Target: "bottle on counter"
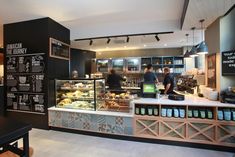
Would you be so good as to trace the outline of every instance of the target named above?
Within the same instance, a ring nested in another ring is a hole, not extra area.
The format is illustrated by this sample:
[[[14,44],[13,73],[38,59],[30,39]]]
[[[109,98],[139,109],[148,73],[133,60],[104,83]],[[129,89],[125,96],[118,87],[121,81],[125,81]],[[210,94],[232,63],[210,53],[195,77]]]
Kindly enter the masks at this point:
[[[141,115],[145,115],[146,113],[146,109],[144,105],[142,105],[140,109],[140,113]]]
[[[223,110],[224,114],[224,120],[229,121],[231,121],[231,113],[230,109],[225,109]]]
[[[194,109],[193,112],[193,116],[194,118],[198,118],[199,117],[199,113],[197,109]]]
[[[205,109],[201,109],[199,110],[200,116],[200,118],[205,119],[206,118],[206,114]]]
[[[173,109],[174,113],[174,117],[177,118],[179,117],[179,112],[178,108],[175,108]]]
[[[149,117],[150,116],[154,115],[153,114],[153,107],[152,106],[148,106],[147,109]]]
[[[166,108],[162,108],[161,111],[161,115],[162,117],[166,117],[167,115],[167,109]]]
[[[179,114],[180,118],[185,118],[185,109],[184,108],[180,108],[179,110]]]
[[[135,114],[138,115],[140,114],[140,108],[141,107],[137,106],[135,108]]]
[[[158,111],[158,107],[154,106],[153,109],[153,114],[154,116],[158,116],[159,112]]]
[[[213,119],[213,113],[211,109],[207,109],[207,118],[209,119]]]
[[[192,109],[188,109],[188,118],[192,118],[193,116],[193,114]]]
[[[222,110],[218,110],[217,114],[218,120],[223,120],[224,119],[223,116],[223,111]]]

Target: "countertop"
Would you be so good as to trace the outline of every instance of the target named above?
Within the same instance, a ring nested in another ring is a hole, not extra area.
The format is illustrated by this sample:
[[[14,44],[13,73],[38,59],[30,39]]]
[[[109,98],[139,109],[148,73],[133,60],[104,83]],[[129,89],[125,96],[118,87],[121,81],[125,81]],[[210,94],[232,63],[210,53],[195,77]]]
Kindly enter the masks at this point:
[[[56,107],[52,107],[47,110],[52,111],[57,111],[68,112],[83,113],[92,114],[101,115],[114,116],[129,117],[133,117],[133,113],[127,113],[119,112],[103,111],[96,111],[84,110],[74,109],[60,108]]]
[[[143,98],[137,99],[132,101],[132,103],[137,104],[154,104],[171,105],[179,105],[183,106],[187,105],[200,106],[217,107],[228,107],[235,108],[235,104],[222,103],[218,101],[212,101],[205,98],[198,97],[193,95],[185,95],[185,99],[184,101],[180,101],[170,100],[169,101],[168,96],[161,96],[161,98],[160,99],[150,98]]]

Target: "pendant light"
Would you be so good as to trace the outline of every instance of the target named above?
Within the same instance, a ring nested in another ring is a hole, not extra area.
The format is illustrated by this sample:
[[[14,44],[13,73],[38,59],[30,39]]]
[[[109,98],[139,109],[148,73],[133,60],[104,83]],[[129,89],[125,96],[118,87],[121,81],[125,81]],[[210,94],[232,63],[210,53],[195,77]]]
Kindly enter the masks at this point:
[[[200,54],[208,54],[208,47],[206,43],[205,44],[203,29],[203,22],[206,20],[203,19],[199,21],[201,24],[202,39],[202,41],[199,45],[197,49],[197,53]]]
[[[184,58],[190,58],[190,53],[188,49],[188,38],[189,34],[186,34],[187,42],[187,50],[184,55]]]
[[[189,57],[194,57],[198,56],[197,51],[197,49],[194,45],[194,33],[195,27],[194,27],[192,28],[191,28],[193,32],[193,45],[191,50],[189,54],[191,56]]]

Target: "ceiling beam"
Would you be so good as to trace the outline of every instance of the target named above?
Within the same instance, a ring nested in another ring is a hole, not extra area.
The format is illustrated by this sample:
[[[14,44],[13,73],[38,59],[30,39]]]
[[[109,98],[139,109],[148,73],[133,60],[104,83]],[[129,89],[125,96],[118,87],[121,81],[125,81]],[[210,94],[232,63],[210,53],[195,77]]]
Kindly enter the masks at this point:
[[[181,30],[182,30],[185,18],[187,11],[189,3],[189,0],[185,0],[184,3],[184,5],[181,17],[181,22],[180,20],[181,24]]]

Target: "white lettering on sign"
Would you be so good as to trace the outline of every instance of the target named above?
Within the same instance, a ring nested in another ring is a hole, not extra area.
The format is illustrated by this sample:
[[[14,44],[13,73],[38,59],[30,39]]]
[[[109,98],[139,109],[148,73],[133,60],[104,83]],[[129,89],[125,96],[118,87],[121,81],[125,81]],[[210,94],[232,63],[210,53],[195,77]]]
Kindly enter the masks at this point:
[[[226,61],[223,61],[223,63],[227,64],[234,63],[234,60],[230,60]]]
[[[21,54],[26,54],[27,52],[27,48],[22,48],[22,43],[15,43],[13,44],[7,44],[6,48],[7,47],[6,51],[7,53],[7,54],[11,55],[12,54],[16,54],[14,55]]]

